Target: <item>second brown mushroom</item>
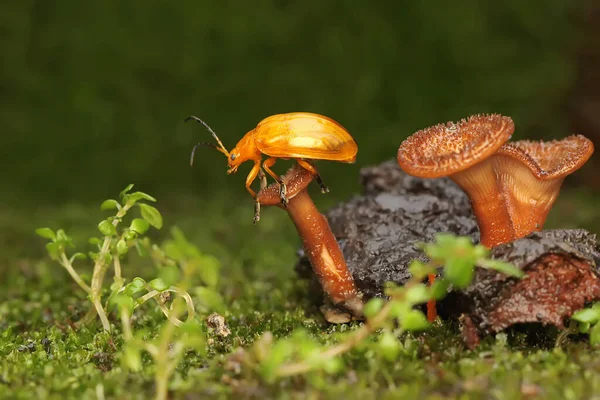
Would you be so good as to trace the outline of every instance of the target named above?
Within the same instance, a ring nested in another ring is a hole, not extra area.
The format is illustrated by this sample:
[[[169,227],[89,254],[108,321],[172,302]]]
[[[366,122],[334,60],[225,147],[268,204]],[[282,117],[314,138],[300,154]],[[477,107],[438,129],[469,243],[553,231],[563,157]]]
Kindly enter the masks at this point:
[[[308,192],[307,187],[315,176],[305,169],[295,165],[282,177],[287,187],[287,197],[289,201],[286,206],[282,205],[278,184],[273,184],[261,190],[257,195],[260,202],[263,206],[277,206],[286,211],[294,224],[301,239],[304,250],[325,293],[332,303],[349,311],[356,318],[362,318],[363,297],[355,284],[338,243],[330,228],[329,224],[325,216],[318,211]],[[343,322],[338,320],[333,320],[325,316],[331,322]],[[336,318],[332,313],[332,318]]]
[[[424,178],[437,178],[447,176],[466,192],[470,199],[480,230],[480,242],[489,248],[515,240],[542,229],[547,216],[557,197],[564,178],[581,167],[593,153],[594,147],[590,140],[581,135],[574,135],[561,140],[546,142],[518,141],[506,144],[514,131],[514,124],[511,118],[496,114],[472,116],[457,123],[439,124],[417,132],[403,142],[398,151],[397,159],[400,166],[408,174]]]

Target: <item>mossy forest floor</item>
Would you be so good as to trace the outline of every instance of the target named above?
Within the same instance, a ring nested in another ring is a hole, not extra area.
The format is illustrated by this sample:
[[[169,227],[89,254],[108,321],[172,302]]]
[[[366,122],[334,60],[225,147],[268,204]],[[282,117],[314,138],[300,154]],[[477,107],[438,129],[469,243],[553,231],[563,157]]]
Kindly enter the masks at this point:
[[[218,199],[206,202],[194,198],[162,203],[156,205],[163,213],[166,228],[154,235],[158,240],[167,235],[169,226],[176,224],[202,251],[217,257],[222,265],[218,290],[223,300],[211,306],[197,305],[201,319],[215,311],[224,316],[232,333],[224,339],[210,332],[208,350],[205,355],[187,352],[170,382],[170,397],[175,398],[257,398],[436,399],[446,398],[467,399],[585,399],[600,398],[600,350],[592,349],[583,337],[571,336],[558,348],[553,345],[557,332],[550,329],[541,333],[527,328],[512,330],[486,339],[476,351],[468,351],[462,344],[455,322],[445,322],[426,332],[402,337],[403,347],[397,360],[389,361],[373,348],[375,341],[368,341],[343,357],[344,367],[336,374],[314,373],[266,383],[257,376],[236,371],[240,366],[227,358],[239,347],[247,348],[264,332],[271,331],[275,338],[285,337],[298,328],[304,328],[315,341],[334,344],[336,332],[356,329],[359,324],[329,325],[324,322],[312,300],[306,296],[307,283],[295,279],[293,270],[299,241],[285,214],[273,209],[265,210],[259,225],[252,226],[252,204]],[[2,222],[0,304],[0,398],[13,399],[110,399],[151,399],[154,392],[154,366],[149,356],[144,356],[142,372],[130,372],[122,367],[118,357],[123,341],[116,316],[110,316],[115,330],[108,335],[98,323],[75,331],[71,325],[86,312],[90,304],[62,267],[46,258],[43,241],[32,232],[39,226],[62,227],[75,238],[77,247],[85,247],[84,237],[95,233],[96,225],[103,215],[96,207],[66,206],[32,213],[0,209]],[[566,194],[557,206],[550,225],[562,227],[563,213],[570,214],[568,227],[598,222],[591,201],[575,200]],[[165,319],[158,309],[148,306],[134,314],[133,324],[136,329],[144,327],[150,336]],[[132,256],[123,266],[126,279],[138,276],[151,279],[154,271],[141,259]]]

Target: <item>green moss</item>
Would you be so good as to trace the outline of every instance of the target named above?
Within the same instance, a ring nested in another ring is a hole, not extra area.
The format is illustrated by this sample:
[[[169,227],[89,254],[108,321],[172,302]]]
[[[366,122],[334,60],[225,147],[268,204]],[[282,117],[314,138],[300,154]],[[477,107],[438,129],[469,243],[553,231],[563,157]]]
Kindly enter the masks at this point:
[[[218,287],[222,303],[220,311],[232,332],[224,339],[210,332],[208,350],[204,355],[189,350],[169,383],[174,398],[227,398],[244,396],[248,398],[323,398],[374,399],[410,398],[503,399],[532,398],[527,392],[546,399],[570,399],[587,398],[600,391],[600,350],[590,348],[584,338],[570,336],[563,349],[552,348],[557,331],[550,329],[541,338],[521,329],[486,338],[476,352],[464,349],[457,325],[449,322],[421,334],[401,336],[398,356],[391,362],[379,351],[377,338],[373,337],[343,357],[342,368],[334,373],[317,372],[267,383],[248,371],[233,354],[239,348],[247,349],[267,330],[277,338],[287,337],[300,327],[317,343],[331,345],[337,342],[337,334],[358,328],[360,324],[330,325],[325,323],[309,296],[307,283],[294,278],[293,267],[298,241],[285,214],[273,209],[266,209],[261,222],[253,227],[251,204],[234,205],[229,201],[217,198],[205,208],[202,217],[190,218],[187,213],[164,212],[165,220],[179,225],[190,241],[221,260],[223,266]],[[86,313],[88,302],[60,266],[39,257],[9,258],[2,269],[5,278],[0,285],[0,398],[21,399],[37,398],[76,399],[94,398],[147,399],[154,394],[154,365],[148,354],[143,355],[141,372],[130,372],[122,367],[119,358],[123,343],[117,319],[111,315],[112,334],[101,332],[99,323],[76,331],[70,325]],[[165,317],[152,305],[135,312],[135,330],[145,329],[149,338],[155,336]],[[139,257],[131,256],[125,276],[151,278],[153,273]],[[42,216],[48,221],[73,221],[70,212],[55,211]],[[35,247],[43,248],[43,241],[32,237],[26,244],[35,255]],[[25,226],[31,222],[15,213],[14,220]],[[203,317],[213,311],[210,307],[198,308]],[[75,231],[76,243],[88,233]]]

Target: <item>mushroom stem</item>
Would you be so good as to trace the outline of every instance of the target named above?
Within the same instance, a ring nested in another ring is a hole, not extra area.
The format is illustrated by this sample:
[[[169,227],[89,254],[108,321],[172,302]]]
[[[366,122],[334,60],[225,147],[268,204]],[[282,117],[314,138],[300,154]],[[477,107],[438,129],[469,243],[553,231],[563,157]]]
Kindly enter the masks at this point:
[[[286,207],[282,207],[277,183],[262,190],[258,193],[258,198],[262,206],[275,205],[285,210],[294,224],[301,239],[303,248],[324,291],[334,304],[342,306],[348,310],[356,317],[361,317],[363,304],[362,297],[347,266],[345,259],[337,241],[330,228],[325,216],[320,213],[308,193],[307,186],[313,179],[313,174],[301,167],[296,165],[286,173],[283,179],[287,187],[287,196],[289,201]]]
[[[480,231],[480,243],[487,247],[491,247],[514,240],[515,234],[512,218],[506,204],[507,200],[505,195],[497,183],[493,163],[488,160],[484,161],[458,173],[449,176],[460,188],[468,194]]]

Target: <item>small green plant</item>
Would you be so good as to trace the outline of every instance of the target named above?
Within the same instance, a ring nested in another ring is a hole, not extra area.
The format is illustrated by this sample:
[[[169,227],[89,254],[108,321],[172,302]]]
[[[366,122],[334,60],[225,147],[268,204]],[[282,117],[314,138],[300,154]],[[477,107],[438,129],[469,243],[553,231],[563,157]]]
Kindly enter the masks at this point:
[[[107,314],[115,308],[120,319],[124,343],[120,356],[123,366],[133,371],[139,371],[142,367],[142,352],[147,352],[154,361],[154,371],[157,399],[167,399],[169,379],[188,349],[202,354],[205,350],[205,330],[201,322],[196,317],[194,302],[188,291],[193,289],[198,299],[207,308],[223,308],[220,296],[214,289],[218,282],[220,263],[215,257],[203,253],[186,239],[182,231],[175,227],[171,231],[171,237],[160,246],[151,242],[145,234],[151,226],[160,230],[163,223],[160,211],[143,201],[155,202],[154,197],[142,192],[129,193],[134,185],[129,185],[120,194],[121,202],[111,199],[102,202],[101,210],[116,210],[115,214],[101,221],[97,226],[103,237],[88,239],[97,249],[86,254],[68,252],[74,247],[72,239],[62,229],[38,228],[35,233],[51,241],[46,246],[51,259],[56,261],[65,268],[81,289],[86,292],[92,304],[90,312],[79,321],[80,325],[92,322],[98,315],[106,332],[111,329]],[[122,260],[134,246],[140,256],[151,258],[157,271],[157,277],[148,281],[140,277],[134,277],[128,284],[122,274]],[[168,321],[158,327],[156,335],[145,329],[134,330],[131,315],[153,298]],[[89,258],[93,261],[93,271],[89,284],[75,268],[73,262]],[[126,228],[121,228],[130,209],[136,205],[139,209],[142,218],[132,218]],[[103,286],[104,277],[112,264],[114,270],[113,281],[108,291]],[[180,318],[184,311],[187,315],[185,322]],[[108,295],[104,303],[102,297],[106,291]]]
[[[564,331],[568,333],[581,333],[589,335],[590,344],[593,346],[600,346],[600,302],[594,304],[590,307],[579,310],[574,313],[571,318],[576,323]]]
[[[325,348],[309,338],[304,330],[295,331],[290,337],[275,341],[269,332],[265,333],[242,358],[244,363],[249,370],[257,372],[266,381],[271,382],[279,378],[306,373],[315,370],[321,370],[331,373],[338,372],[343,365],[339,357],[352,349],[361,345],[377,331],[381,331],[380,336],[372,339],[377,341],[376,347],[384,359],[393,361],[404,348],[399,338],[404,332],[415,332],[428,329],[430,324],[423,312],[414,307],[433,299],[441,300],[446,294],[449,286],[464,288],[470,284],[476,266],[495,270],[519,278],[523,276],[523,272],[511,264],[489,258],[489,250],[481,245],[473,245],[469,237],[457,237],[447,234],[437,234],[435,243],[425,243],[420,245],[430,261],[426,263],[414,260],[409,267],[412,276],[404,286],[389,285],[384,292],[389,299],[375,298],[368,301],[364,307],[365,323],[355,331],[340,335],[338,344]],[[429,274],[436,273],[439,267],[443,267],[443,278],[437,279],[431,287],[422,282]]]
[[[153,246],[151,250],[155,253],[155,258],[165,263],[177,263],[163,268],[161,277],[147,283],[140,278],[135,279],[121,290],[111,301],[119,310],[125,344],[121,357],[122,365],[133,371],[140,371],[142,367],[142,352],[148,352],[154,363],[154,371],[157,400],[167,399],[169,380],[187,350],[193,350],[201,354],[205,353],[205,331],[203,325],[194,316],[194,308],[192,300],[187,291],[199,271],[204,271],[204,283],[216,284],[217,263],[201,254],[197,248],[186,240],[181,231],[173,229],[174,240],[169,240],[161,247]],[[149,298],[155,298],[169,321],[162,325],[157,336],[147,341],[148,334],[146,330],[134,331],[131,322],[131,317],[135,309]],[[165,304],[173,292],[180,297],[174,300],[168,310]],[[187,319],[183,323],[179,318],[185,309],[187,313]],[[208,276],[206,271],[211,271]]]
[[[110,331],[111,328],[101,299],[105,274],[112,263],[114,267],[114,274],[111,297],[119,291],[124,284],[124,280],[122,276],[121,257],[128,253],[130,247],[138,245],[140,240],[152,225],[156,230],[161,228],[163,223],[161,214],[156,208],[144,202],[156,202],[155,198],[143,192],[130,192],[134,185],[130,183],[120,194],[121,203],[113,199],[106,200],[100,205],[101,210],[116,210],[115,214],[101,221],[98,225],[98,230],[102,235],[101,239],[94,237],[89,239],[89,243],[97,247],[96,251],[90,251],[87,255],[80,252],[75,252],[69,256],[66,251],[75,247],[72,240],[62,228],[55,231],[47,227],[37,229],[36,233],[40,236],[50,240],[46,247],[50,257],[64,267],[75,281],[88,295],[93,307],[88,314],[79,323],[84,324],[91,322],[97,314],[105,330]],[[84,260],[89,257],[92,261],[93,267],[91,281],[89,285],[75,269],[74,264],[76,260]],[[121,228],[123,222],[130,209],[134,206],[138,207],[142,218],[133,218],[127,228]]]

